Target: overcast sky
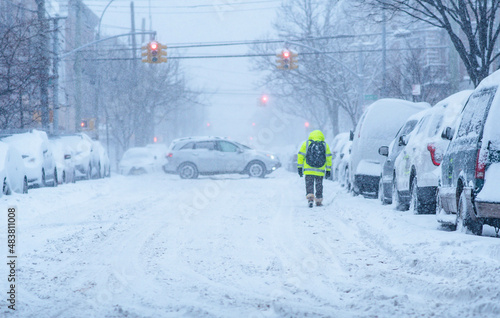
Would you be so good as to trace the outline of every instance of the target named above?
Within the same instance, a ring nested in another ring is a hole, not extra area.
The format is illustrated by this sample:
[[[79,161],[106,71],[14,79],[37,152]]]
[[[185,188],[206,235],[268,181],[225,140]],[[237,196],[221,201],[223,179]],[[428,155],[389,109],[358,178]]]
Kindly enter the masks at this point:
[[[272,32],[271,25],[281,1],[240,0],[134,0],[136,28],[141,28],[142,18],[146,18],[146,28],[149,29],[149,3],[151,7],[152,29],[158,32],[157,39],[163,44],[170,46],[187,43],[216,42],[255,40]],[[255,88],[255,82],[261,74],[249,71],[251,60],[247,58],[225,58],[223,59],[208,59],[182,60],[182,65],[194,87],[207,92],[218,92],[210,98],[211,107],[209,108],[207,121],[211,123],[210,134],[235,137],[241,140],[242,136],[235,135],[235,131],[246,131],[241,127],[251,126],[251,115],[258,109],[257,101],[262,91]],[[111,35],[127,32],[131,25],[130,6],[131,0],[114,0],[107,10],[103,17],[101,28],[103,34]],[[248,53],[248,46],[230,46],[210,48],[192,48],[179,51],[168,49],[169,56],[190,55],[209,55],[242,54]],[[85,0],[85,2],[99,17],[109,0]]]

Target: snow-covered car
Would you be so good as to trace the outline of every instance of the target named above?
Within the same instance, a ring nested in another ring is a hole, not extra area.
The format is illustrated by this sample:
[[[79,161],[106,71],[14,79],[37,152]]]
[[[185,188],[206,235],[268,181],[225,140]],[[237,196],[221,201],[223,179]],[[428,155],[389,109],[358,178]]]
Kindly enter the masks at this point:
[[[146,148],[150,149],[151,152],[157,157],[157,161],[160,166],[162,167],[166,164],[168,160],[167,159],[168,148],[166,144],[160,143],[156,143],[154,144],[150,144],[146,145]]]
[[[415,103],[404,100],[396,99],[380,99],[370,105],[363,114],[358,123],[354,132],[351,131],[350,139],[353,141],[352,146],[350,166],[350,178],[352,186],[352,190],[354,194],[360,194],[377,195],[378,189],[382,169],[382,165],[386,158],[378,153],[380,146],[387,145],[392,141],[397,132],[407,119],[412,115],[430,107],[429,103]]]
[[[454,94],[439,102],[433,107],[424,111],[422,117],[412,132],[399,138],[404,147],[394,162],[394,173],[395,177],[393,181],[395,191],[394,196],[397,202],[397,209],[410,209],[414,214],[435,213],[436,209],[436,192],[440,175],[440,165],[449,142],[441,137],[444,128],[453,124],[456,120],[473,90],[466,90]]]
[[[12,146],[20,153],[24,161],[25,169],[29,186],[46,186],[48,185],[57,186],[57,169],[50,144],[46,132],[33,129],[32,131],[23,133],[9,135],[2,138],[2,141],[9,143]]]
[[[73,158],[75,165],[76,177],[81,179],[82,178],[87,180],[98,174],[98,169],[99,155],[97,151],[94,151],[94,143],[92,139],[87,135],[83,133],[76,133],[78,134],[65,135],[60,137],[61,142],[68,146],[73,150],[74,154]]]
[[[340,171],[339,166],[342,160],[342,158],[340,158],[340,154],[346,143],[349,142],[349,134],[350,133],[346,132],[344,133],[340,133],[336,135],[332,143],[330,148],[332,153],[332,166],[331,171],[332,169],[331,177],[333,181],[335,181],[339,180]]]
[[[28,193],[28,180],[25,171],[24,163],[22,157],[17,149],[4,142],[0,142],[0,181],[2,181],[2,191],[0,195],[4,194],[8,195],[13,192],[24,193]]]
[[[58,173],[58,180],[57,180],[59,184],[72,182],[73,184],[76,180],[75,173],[75,166],[73,157],[74,155],[72,148],[62,142],[57,138],[55,139],[50,139],[51,144],[54,158],[56,165]]]
[[[282,166],[277,156],[271,153],[262,151],[255,150],[249,147],[222,137],[190,137],[180,139],[174,140],[171,145],[167,156],[168,162],[164,167],[164,172],[178,174],[182,178],[196,178],[200,175],[207,175],[231,173],[247,174],[252,177],[263,177]]]
[[[99,158],[97,166],[98,175],[96,175],[100,178],[108,177],[112,174],[110,173],[111,167],[111,165],[107,150],[105,148],[100,141],[96,140],[94,140],[94,150],[98,155]]]
[[[500,71],[497,71],[482,81],[470,96],[461,114],[457,125],[446,127],[442,136],[450,141],[448,147],[441,164],[441,176],[438,188],[437,217],[440,222],[450,224],[466,232],[481,235],[484,224],[492,226],[498,230],[500,226],[500,131],[499,127],[500,119]]]
[[[404,147],[404,142],[401,137],[407,135],[414,130],[417,124],[425,112],[425,110],[409,117],[405,124],[400,129],[391,143],[387,146],[381,146],[379,149],[379,154],[387,157],[382,166],[382,172],[379,184],[378,197],[382,204],[391,204],[393,195],[394,167],[394,162],[401,151]]]
[[[157,172],[161,170],[160,160],[149,148],[143,147],[134,147],[129,149],[123,154],[122,158],[119,163],[119,173],[123,175],[134,175]]]
[[[339,159],[339,163],[337,167],[338,171],[338,181],[342,187],[346,187],[349,191],[351,188],[349,177],[349,167],[350,157],[351,153],[352,141],[347,140],[338,154]]]

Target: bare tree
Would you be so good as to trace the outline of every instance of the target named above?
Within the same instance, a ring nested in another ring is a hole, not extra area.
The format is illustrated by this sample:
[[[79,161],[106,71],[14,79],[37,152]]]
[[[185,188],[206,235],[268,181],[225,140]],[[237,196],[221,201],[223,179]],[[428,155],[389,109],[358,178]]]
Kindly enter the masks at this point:
[[[472,83],[476,86],[489,74],[492,64],[500,57],[500,53],[497,49],[497,42],[500,32],[499,14],[500,0],[463,0],[458,1],[438,0],[358,0],[363,4],[380,10],[384,9],[396,13],[400,13],[425,22],[429,24],[446,30],[454,46],[466,68]]]
[[[301,116],[313,120],[318,127],[331,129],[334,135],[339,132],[339,110],[344,110],[351,119],[353,127],[359,115],[360,103],[360,97],[359,82],[356,67],[358,61],[355,56],[337,54],[334,59],[329,51],[341,52],[353,44],[346,41],[341,37],[337,38],[333,34],[341,34],[347,26],[348,22],[342,21],[345,17],[342,6],[342,1],[327,1],[293,0],[288,2],[279,9],[278,16],[273,28],[280,38],[291,41],[296,40],[313,49],[309,50],[299,46],[299,50],[308,54],[299,54],[299,68],[291,71],[278,71],[274,59],[263,57],[258,58],[255,69],[268,71],[267,75],[260,85],[264,86],[279,98],[279,104],[284,112]],[[252,47],[254,52],[263,53],[275,52],[279,47],[275,45],[263,44]],[[295,48],[292,42],[289,48]]]

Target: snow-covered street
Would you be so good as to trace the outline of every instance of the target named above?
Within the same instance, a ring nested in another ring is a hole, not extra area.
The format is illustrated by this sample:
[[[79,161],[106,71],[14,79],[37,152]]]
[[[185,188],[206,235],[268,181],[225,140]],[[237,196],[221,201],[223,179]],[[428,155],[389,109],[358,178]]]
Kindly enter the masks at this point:
[[[280,169],[264,179],[251,179],[245,175],[226,175],[185,180],[173,175],[160,174],[125,177],[114,174],[111,178],[79,182],[54,188],[30,189],[28,195],[16,194],[0,198],[4,211],[0,227],[7,228],[6,208],[14,205],[18,209],[17,232],[17,310],[14,315],[7,309],[6,301],[8,266],[0,266],[1,290],[0,315],[30,317],[500,317],[500,240],[491,228],[485,228],[483,237],[442,230],[433,215],[417,215],[395,211],[392,206],[382,206],[377,200],[351,196],[335,182],[325,181],[325,207],[306,208],[303,180],[293,173]],[[3,263],[7,262],[6,232],[1,230]]]

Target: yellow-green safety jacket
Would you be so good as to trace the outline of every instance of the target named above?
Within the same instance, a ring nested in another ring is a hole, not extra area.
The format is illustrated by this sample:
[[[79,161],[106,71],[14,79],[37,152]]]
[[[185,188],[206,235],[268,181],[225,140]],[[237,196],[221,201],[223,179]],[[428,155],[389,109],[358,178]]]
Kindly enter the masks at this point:
[[[307,164],[305,159],[307,150],[309,145],[309,140],[320,141],[325,141],[324,134],[319,130],[315,130],[310,133],[307,141],[304,141],[298,153],[298,160],[297,164],[298,168],[303,168],[303,174],[308,175],[325,176],[325,171],[331,171],[332,163],[332,155],[328,144],[326,142],[326,164],[319,168],[312,167]]]

